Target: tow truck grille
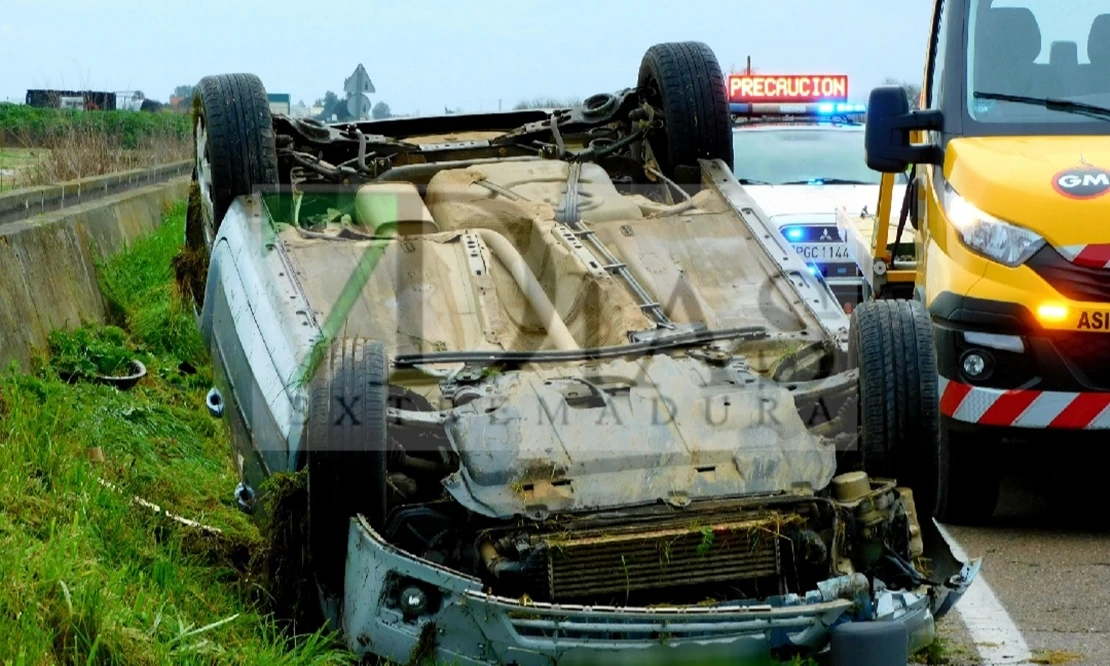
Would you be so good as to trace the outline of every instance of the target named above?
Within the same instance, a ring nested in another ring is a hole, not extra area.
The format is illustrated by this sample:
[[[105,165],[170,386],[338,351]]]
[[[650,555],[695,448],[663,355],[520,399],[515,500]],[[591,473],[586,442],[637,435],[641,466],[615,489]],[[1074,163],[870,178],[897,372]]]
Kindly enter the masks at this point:
[[[1064,357],[1091,382],[1100,388],[1110,388],[1110,334],[1102,333],[1069,333],[1052,338],[1053,342],[1060,354]]]
[[[576,533],[572,535],[546,535],[537,539],[547,544],[546,585],[550,600],[557,602],[611,595],[625,595],[639,591],[675,589],[698,585],[771,579],[777,582],[781,572],[780,542],[775,525],[780,523],[771,519],[748,520],[725,522],[700,527],[687,521],[633,526]]]
[[[1029,259],[1026,265],[1035,272],[1059,293],[1067,298],[1081,301],[1110,302],[1110,270],[1080,266],[1069,261],[1051,246],[1046,245]]]

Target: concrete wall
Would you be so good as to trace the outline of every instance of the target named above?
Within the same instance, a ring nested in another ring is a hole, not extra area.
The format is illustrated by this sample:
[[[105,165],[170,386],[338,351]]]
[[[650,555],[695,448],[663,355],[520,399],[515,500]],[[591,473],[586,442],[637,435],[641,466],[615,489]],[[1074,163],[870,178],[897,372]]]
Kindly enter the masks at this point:
[[[27,368],[34,348],[45,349],[50,330],[105,320],[106,312],[96,277],[95,262],[119,251],[157,227],[171,204],[187,197],[189,176],[105,196],[57,211],[0,224],[0,362],[5,370],[13,359]]]
[[[24,188],[0,194],[0,225],[43,213],[54,211],[133,189],[190,175],[192,168],[192,160],[186,160],[158,167],[134,170],[92,177],[54,185]]]

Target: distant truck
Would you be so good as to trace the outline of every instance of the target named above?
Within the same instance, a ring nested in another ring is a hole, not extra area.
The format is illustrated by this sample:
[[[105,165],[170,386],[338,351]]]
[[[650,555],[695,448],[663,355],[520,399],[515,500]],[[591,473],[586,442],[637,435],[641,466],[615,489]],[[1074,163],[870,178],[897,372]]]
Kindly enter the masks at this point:
[[[142,92],[134,90],[109,92],[97,91],[77,91],[46,89],[33,89],[27,91],[26,104],[33,107],[78,110],[90,110],[159,111],[163,105],[155,101],[146,99]]]
[[[27,91],[26,100],[27,105],[39,108],[72,108],[84,110],[116,110],[117,106],[116,92],[84,91],[76,91],[49,89],[32,89]]]

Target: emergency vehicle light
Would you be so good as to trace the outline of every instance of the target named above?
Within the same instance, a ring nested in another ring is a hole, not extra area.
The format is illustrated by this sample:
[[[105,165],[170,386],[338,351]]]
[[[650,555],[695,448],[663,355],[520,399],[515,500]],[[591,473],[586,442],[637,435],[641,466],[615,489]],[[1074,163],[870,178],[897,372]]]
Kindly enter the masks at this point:
[[[833,103],[788,104],[768,103],[749,104],[743,103],[730,103],[730,114],[736,116],[756,117],[771,116],[844,116],[862,114],[866,114],[866,105],[857,104]]]
[[[804,229],[797,227],[787,227],[783,229],[784,234],[789,241],[800,241],[804,236]]]
[[[862,104],[830,103],[823,103],[818,105],[819,112],[825,114],[830,114],[834,113],[839,114],[866,113],[866,105]]]

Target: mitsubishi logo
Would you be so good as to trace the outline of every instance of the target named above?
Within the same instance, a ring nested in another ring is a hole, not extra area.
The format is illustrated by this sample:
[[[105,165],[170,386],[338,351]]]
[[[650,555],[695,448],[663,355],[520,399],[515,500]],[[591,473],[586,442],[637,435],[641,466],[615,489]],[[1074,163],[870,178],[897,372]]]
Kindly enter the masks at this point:
[[[831,241],[832,239],[829,233],[828,228],[824,228],[820,237],[820,240],[825,241]]]

